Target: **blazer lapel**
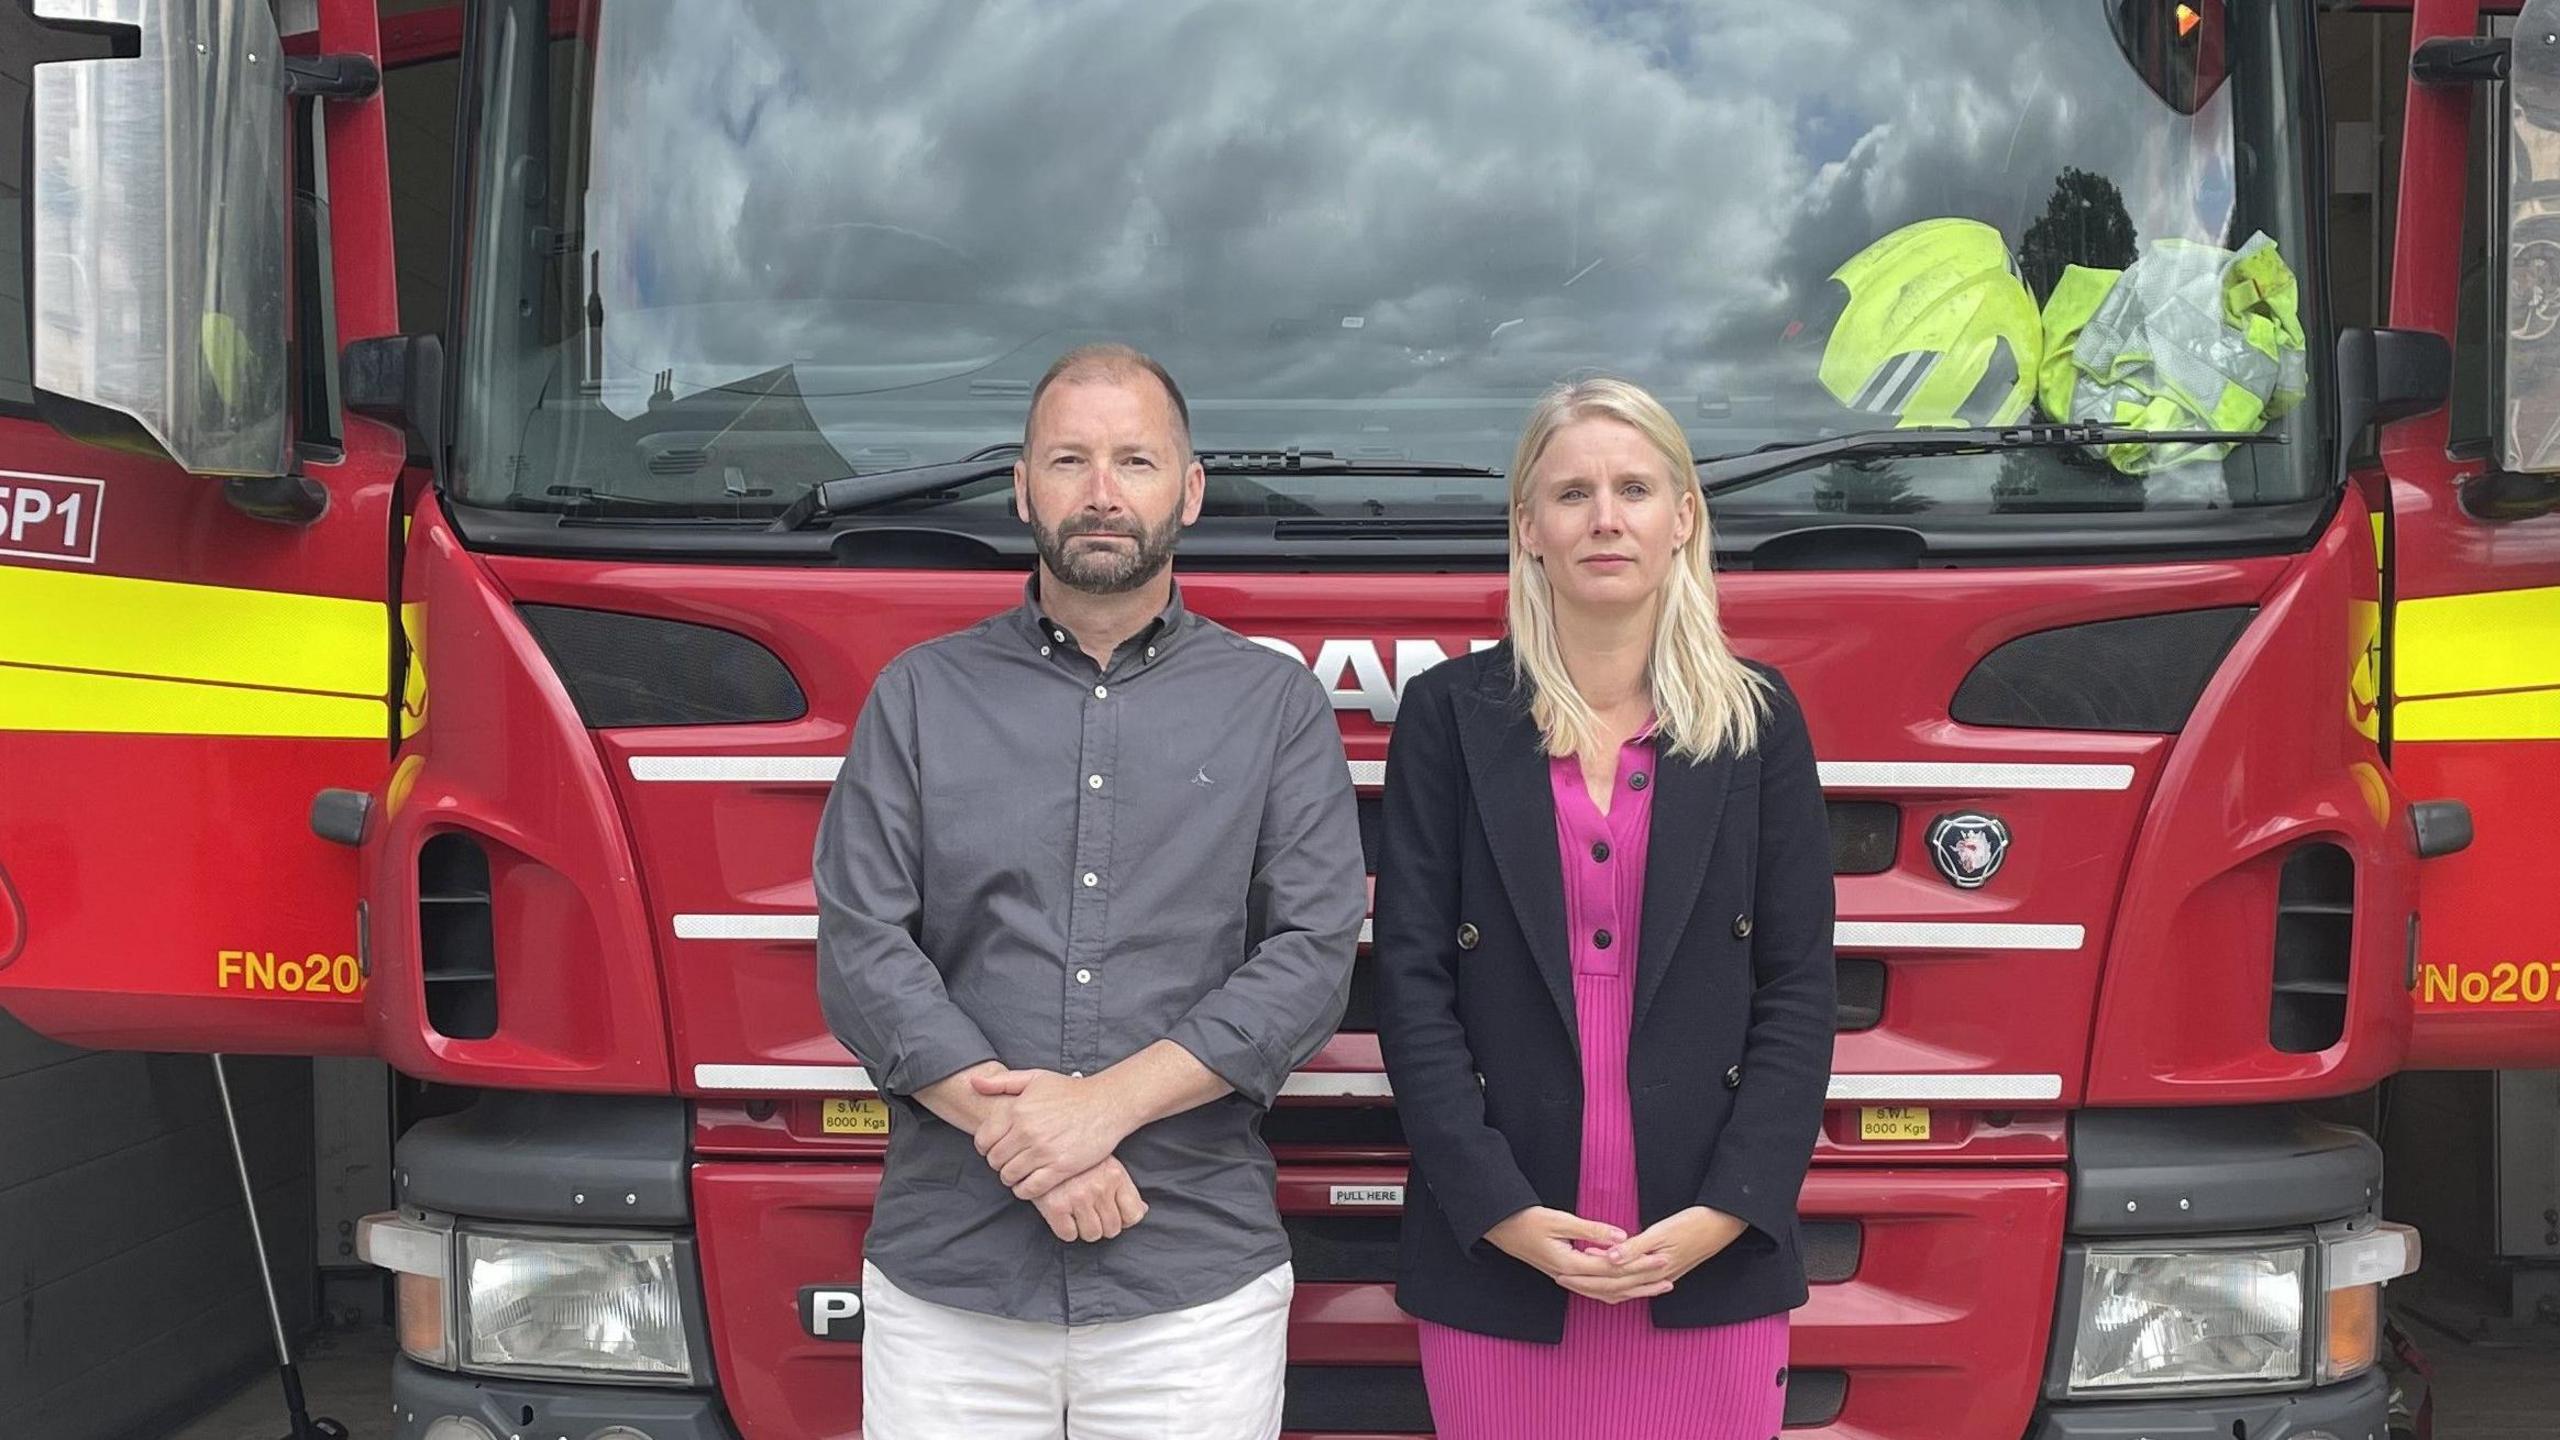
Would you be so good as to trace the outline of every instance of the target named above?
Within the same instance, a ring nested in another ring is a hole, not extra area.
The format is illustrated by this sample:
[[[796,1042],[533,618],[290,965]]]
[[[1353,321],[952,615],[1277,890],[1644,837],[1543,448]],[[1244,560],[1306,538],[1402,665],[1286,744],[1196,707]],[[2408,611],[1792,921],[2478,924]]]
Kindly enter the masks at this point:
[[[1548,763],[1525,703],[1509,691],[1510,667],[1493,665],[1482,688],[1454,692],[1461,744],[1486,838],[1534,961],[1579,1053],[1578,1023],[1565,931],[1566,921],[1561,864],[1557,851],[1555,810]]]
[[[1632,1025],[1641,1023],[1674,959],[1709,868],[1734,763],[1730,752],[1721,752],[1701,764],[1663,754],[1655,767],[1655,790],[1651,813]]]

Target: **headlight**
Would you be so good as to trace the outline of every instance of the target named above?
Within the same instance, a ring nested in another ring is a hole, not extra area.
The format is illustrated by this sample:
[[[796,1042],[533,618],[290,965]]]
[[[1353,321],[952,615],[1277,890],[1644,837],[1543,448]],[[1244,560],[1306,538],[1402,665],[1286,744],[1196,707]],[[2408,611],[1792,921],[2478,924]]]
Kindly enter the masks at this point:
[[[679,1382],[694,1380],[676,1246],[671,1240],[650,1238],[542,1239],[500,1234],[465,1233],[462,1256],[463,1365],[468,1369],[577,1376],[602,1372],[621,1378],[654,1377]]]
[[[404,1354],[426,1365],[568,1379],[700,1383],[686,1327],[688,1251],[663,1235],[547,1234],[457,1231],[448,1219],[387,1212],[365,1217],[358,1225],[358,1255],[395,1275],[399,1340]]]
[[[2094,1247],[2085,1255],[2083,1301],[2069,1372],[2069,1390],[2076,1395],[2109,1394],[2160,1388],[2259,1388],[2299,1384],[2307,1379],[2307,1326],[2310,1247],[2299,1245],[2180,1251],[2119,1246]]]

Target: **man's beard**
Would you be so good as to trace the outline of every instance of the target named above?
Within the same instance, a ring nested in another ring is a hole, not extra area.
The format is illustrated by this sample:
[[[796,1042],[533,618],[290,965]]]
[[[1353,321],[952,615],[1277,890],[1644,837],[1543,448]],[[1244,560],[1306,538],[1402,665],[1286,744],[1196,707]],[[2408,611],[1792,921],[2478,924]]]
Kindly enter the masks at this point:
[[[1179,510],[1151,529],[1129,520],[1112,520],[1083,515],[1074,516],[1053,530],[1035,519],[1032,526],[1038,553],[1049,571],[1074,590],[1097,595],[1123,594],[1147,584],[1169,565],[1178,542],[1181,527]],[[1069,548],[1072,541],[1084,535],[1112,535],[1125,537],[1134,543],[1127,546]]]

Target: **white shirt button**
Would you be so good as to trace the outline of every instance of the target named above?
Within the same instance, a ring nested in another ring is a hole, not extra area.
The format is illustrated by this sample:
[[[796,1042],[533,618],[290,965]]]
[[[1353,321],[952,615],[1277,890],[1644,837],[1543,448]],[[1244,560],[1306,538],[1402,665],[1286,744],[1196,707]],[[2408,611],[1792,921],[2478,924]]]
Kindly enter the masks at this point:
[[[1150,645],[1145,652],[1147,658],[1152,659],[1156,657],[1157,653],[1156,647]]]
[[[1077,984],[1089,984],[1093,976],[1089,969],[1079,969],[1076,973]]]
[[[1082,1070],[1075,1070],[1070,1072],[1070,1078],[1074,1078],[1079,1079],[1084,1078],[1085,1074]]]
[[[1099,774],[1089,775],[1087,783],[1090,790],[1100,790],[1103,785],[1103,778]]]
[[[1040,655],[1047,656],[1051,654],[1051,647],[1048,645],[1042,645],[1040,648]]]
[[[1087,871],[1082,876],[1082,884],[1090,889],[1098,884],[1098,875],[1094,872]]]
[[[1098,698],[1106,698],[1108,693],[1107,687],[1103,685],[1097,684],[1094,688],[1094,695]]]

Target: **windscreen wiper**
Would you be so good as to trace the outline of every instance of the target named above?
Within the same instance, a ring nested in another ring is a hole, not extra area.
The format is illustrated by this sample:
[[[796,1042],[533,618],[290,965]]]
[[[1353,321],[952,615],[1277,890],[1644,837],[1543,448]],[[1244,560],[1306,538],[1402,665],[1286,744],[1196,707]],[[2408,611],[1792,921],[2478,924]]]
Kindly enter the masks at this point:
[[[1331,450],[1288,448],[1259,450],[1205,450],[1195,456],[1211,474],[1346,474],[1499,478],[1504,471],[1467,463],[1368,457],[1341,457]]]
[[[797,530],[818,519],[845,516],[886,504],[931,495],[956,486],[1009,475],[1021,451],[1017,444],[990,446],[960,460],[848,476],[813,486],[775,518],[769,528],[777,532]],[[1292,448],[1269,450],[1205,450],[1194,457],[1212,474],[1275,474],[1499,477],[1503,472],[1480,466],[1447,462],[1338,457],[1331,451]]]
[[[2098,447],[2122,444],[2288,444],[2287,436],[2259,431],[2159,430],[2099,423],[2064,423],[1972,428],[1909,429],[1862,431],[1806,442],[1783,442],[1748,452],[1698,460],[1697,469],[1703,492],[1710,496],[1728,493],[1828,463],[1888,457],[1974,454],[2016,449]]]

